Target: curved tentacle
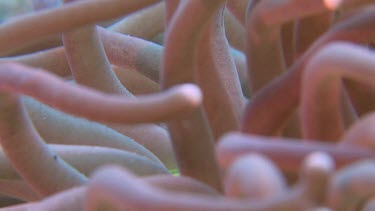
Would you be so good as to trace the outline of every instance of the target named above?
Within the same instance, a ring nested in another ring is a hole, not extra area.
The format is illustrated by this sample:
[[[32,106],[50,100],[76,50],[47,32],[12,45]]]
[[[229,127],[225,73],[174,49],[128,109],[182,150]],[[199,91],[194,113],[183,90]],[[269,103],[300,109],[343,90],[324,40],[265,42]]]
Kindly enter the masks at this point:
[[[42,70],[23,66],[17,64],[9,63],[0,65],[1,80],[0,89],[5,91],[20,92],[24,94],[29,95],[41,101],[65,112],[97,121],[103,121],[124,123],[160,122],[181,116],[185,116],[186,112],[199,106],[201,102],[201,92],[195,85],[183,85],[175,87],[165,92],[137,98],[138,99],[127,99],[114,95],[109,95],[78,85],[71,85],[64,81]],[[89,105],[96,105],[95,107]]]
[[[144,147],[128,137],[121,134],[103,125],[67,114],[51,108],[29,97],[23,97],[23,102],[32,121],[36,129],[40,135],[47,143],[54,144],[76,145],[97,146],[109,147],[128,151],[148,158],[153,161],[160,162],[158,158]]]
[[[195,1],[185,1],[181,2],[167,29],[163,61],[163,69],[161,75],[161,86],[165,89],[177,84],[194,81],[194,55],[195,47],[204,25],[209,21],[211,16],[219,9],[223,2],[222,0],[209,2],[200,0]],[[221,191],[221,185],[219,172],[213,152],[214,141],[202,108],[196,108],[190,115],[179,121],[170,121],[167,123],[171,136],[176,155],[176,157],[181,174],[185,175],[204,182],[210,185],[216,189]]]
[[[196,45],[195,54],[195,78],[203,93],[203,105],[214,136],[214,140],[216,140],[225,133],[230,131],[239,130],[240,115],[244,107],[245,100],[243,96],[236,68],[232,56],[231,57],[229,46],[225,36],[223,21],[224,17],[224,7],[222,7],[211,19],[204,27],[201,37]]]
[[[153,187],[137,179],[125,170],[114,167],[100,170],[94,175],[92,181],[88,187],[85,203],[86,210],[95,210],[103,204],[109,203],[112,207],[120,209],[131,209],[136,211],[145,210],[162,211],[160,210],[181,211],[189,210],[192,211],[204,210],[209,211],[213,210],[220,211],[228,210],[235,211],[268,211],[305,210],[313,206],[321,206],[320,195],[326,191],[328,179],[332,173],[333,169],[333,164],[328,156],[320,154],[313,154],[306,159],[303,166],[301,183],[294,188],[268,200],[259,201],[249,200],[237,200],[223,199],[215,197],[203,196],[198,197],[190,194],[172,192]]]
[[[372,8],[335,25],[326,33],[316,41],[302,57],[285,73],[270,83],[256,94],[248,104],[246,110],[242,123],[242,132],[264,135],[272,134],[280,128],[286,120],[294,111],[300,100],[301,86],[301,80],[304,67],[306,63],[311,57],[315,53],[323,46],[333,41],[347,41],[355,43],[366,43],[371,41],[375,34],[375,30],[369,30],[369,26],[373,24],[375,20],[373,11],[375,10]],[[268,107],[272,105],[272,109]]]
[[[330,187],[328,191],[329,200],[329,204],[334,210],[351,211],[357,210],[370,198],[375,197],[375,183],[373,182],[375,177],[374,162],[369,160],[365,161],[361,161],[349,166],[346,168],[339,171],[333,176],[332,181]]]
[[[2,92],[0,96],[0,105],[1,109],[0,118],[0,142],[5,154],[13,166],[25,181],[41,196],[46,196],[72,187],[81,185],[86,182],[86,177],[57,156],[44,142],[34,129],[30,120],[18,96],[17,95]]]
[[[222,138],[216,148],[216,152],[220,166],[225,169],[226,169],[238,158],[249,153],[260,153],[266,156],[270,159],[285,173],[289,176],[295,177],[303,159],[307,155],[315,151],[320,151],[329,154],[335,161],[337,168],[341,168],[347,165],[362,159],[371,159],[375,157],[375,153],[370,149],[352,146],[348,147],[344,146],[339,147],[335,144],[327,143],[323,143],[316,141],[302,142],[301,140],[293,139],[288,139],[274,138],[242,134],[238,133],[230,133]]]
[[[108,93],[123,95],[129,98],[135,98],[121,83],[112,69],[104,49],[99,33],[95,25],[89,25],[72,31],[63,33],[63,40],[66,56],[74,78],[77,83]],[[108,126],[132,138],[150,150],[160,155],[164,162],[173,168],[175,167],[174,162],[174,158],[171,144],[166,131],[158,126],[153,124],[129,125],[114,125],[104,122]],[[163,147],[158,146],[161,142]]]
[[[112,25],[107,28],[110,30],[115,31],[124,34],[126,34],[147,40],[150,40],[165,29],[165,2],[163,1],[158,3],[147,8],[145,8],[135,13],[129,15]]]
[[[8,21],[0,26],[0,53],[4,54],[10,49],[18,48],[35,40],[35,38],[42,38],[48,35],[70,30],[80,26],[92,23],[98,21],[112,19],[158,2],[158,0],[131,0],[127,1],[117,0],[110,0],[106,1],[96,0],[82,0],[57,8],[48,10],[44,10]],[[33,30],[28,30],[31,25]],[[101,11],[97,13],[93,13],[93,11]],[[12,40],[8,38],[12,36]]]
[[[375,147],[374,143],[375,137],[373,127],[375,119],[375,115],[373,112],[364,116],[356,122],[346,131],[345,132],[339,143],[339,144],[344,146],[348,145],[349,146],[351,145],[363,147],[369,149],[374,149]]]
[[[335,141],[339,139],[343,134],[344,129],[342,117],[340,110],[340,82],[343,77],[348,78],[368,84],[372,84],[375,79],[375,64],[373,60],[375,54],[370,52],[367,48],[360,47],[356,45],[345,43],[334,43],[325,47],[314,55],[306,66],[302,81],[301,104],[301,114],[303,134],[306,139],[314,139]]]

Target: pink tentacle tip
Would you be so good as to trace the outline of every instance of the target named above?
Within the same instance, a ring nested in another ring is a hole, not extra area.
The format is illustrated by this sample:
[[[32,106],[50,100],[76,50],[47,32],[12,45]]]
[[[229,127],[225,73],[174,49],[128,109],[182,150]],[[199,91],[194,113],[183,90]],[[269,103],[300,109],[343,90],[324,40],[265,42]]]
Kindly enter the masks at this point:
[[[341,5],[343,1],[341,0],[324,0],[324,3],[327,8],[331,10],[335,10]]]
[[[179,86],[179,89],[182,94],[182,95],[193,107],[197,107],[201,105],[203,100],[203,97],[201,89],[196,85],[192,84],[184,84]]]
[[[325,173],[333,172],[335,168],[335,164],[332,158],[327,154],[323,152],[321,152],[317,151],[319,152],[314,152],[308,155],[306,159],[305,168],[312,172],[327,172]]]

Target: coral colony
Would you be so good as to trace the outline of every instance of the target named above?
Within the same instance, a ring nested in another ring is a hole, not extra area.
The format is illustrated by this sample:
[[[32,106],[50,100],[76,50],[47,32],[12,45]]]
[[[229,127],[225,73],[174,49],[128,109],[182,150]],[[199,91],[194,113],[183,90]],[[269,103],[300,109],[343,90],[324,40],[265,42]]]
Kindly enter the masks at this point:
[[[375,101],[375,54],[372,43],[375,39],[375,0],[97,0],[35,1],[25,1],[34,12],[6,18],[0,25],[0,176],[0,210],[19,211],[101,211],[106,210],[155,211],[375,211]]]

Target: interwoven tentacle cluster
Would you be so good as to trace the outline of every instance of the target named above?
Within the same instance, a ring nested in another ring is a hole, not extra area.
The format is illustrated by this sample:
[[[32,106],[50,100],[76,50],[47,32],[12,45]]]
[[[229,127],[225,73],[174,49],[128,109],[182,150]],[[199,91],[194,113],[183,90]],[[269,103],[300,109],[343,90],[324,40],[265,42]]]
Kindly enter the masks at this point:
[[[375,35],[375,1],[371,0],[97,0],[65,0],[53,8],[43,8],[43,1],[34,0],[34,13],[11,18],[0,24],[0,200],[1,210],[65,210],[210,211],[226,211],[373,210],[375,202],[374,142],[375,58],[372,46]],[[178,169],[179,176],[171,175],[170,171]]]

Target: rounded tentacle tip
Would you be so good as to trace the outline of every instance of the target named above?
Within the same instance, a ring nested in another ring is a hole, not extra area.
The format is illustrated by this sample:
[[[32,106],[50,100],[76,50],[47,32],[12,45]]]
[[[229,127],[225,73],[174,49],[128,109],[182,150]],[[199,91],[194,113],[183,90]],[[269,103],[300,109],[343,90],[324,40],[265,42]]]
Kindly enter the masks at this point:
[[[324,0],[324,3],[327,8],[331,10],[335,10],[341,5],[342,1],[343,0]]]
[[[304,162],[302,172],[303,170],[303,179],[305,182],[306,191],[306,195],[310,201],[312,203],[316,205],[323,205],[327,198],[326,192],[327,192],[335,166],[333,159],[327,154],[323,152],[313,152],[307,156]]]
[[[179,89],[182,94],[189,104],[193,107],[197,107],[201,105],[203,100],[203,97],[201,89],[196,85],[192,84],[182,84],[184,85],[180,85]]]
[[[314,152],[310,154],[306,157],[305,167],[304,165],[304,167],[306,171],[311,172],[317,172],[324,173],[328,174],[334,171],[335,167],[335,164],[332,158],[327,154],[323,152]]]

